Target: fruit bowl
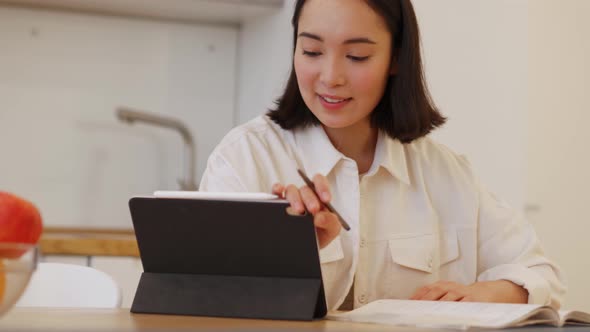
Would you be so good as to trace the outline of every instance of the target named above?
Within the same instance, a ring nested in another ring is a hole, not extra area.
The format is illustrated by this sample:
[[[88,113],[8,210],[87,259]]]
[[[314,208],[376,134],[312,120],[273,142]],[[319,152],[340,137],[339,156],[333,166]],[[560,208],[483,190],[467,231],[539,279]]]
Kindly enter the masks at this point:
[[[36,270],[38,259],[38,250],[36,245],[21,243],[10,243],[0,242],[0,316],[7,312],[13,307],[25,290],[30,280],[32,273]]]

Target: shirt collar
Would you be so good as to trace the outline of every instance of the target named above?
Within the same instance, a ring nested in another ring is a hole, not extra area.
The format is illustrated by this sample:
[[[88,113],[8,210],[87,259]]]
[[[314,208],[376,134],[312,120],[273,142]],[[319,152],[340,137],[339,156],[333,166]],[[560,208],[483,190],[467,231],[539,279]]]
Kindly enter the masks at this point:
[[[333,146],[327,135],[321,125],[310,125],[312,126],[297,130],[296,136],[297,144],[301,150],[299,153],[303,158],[306,173],[311,177],[318,173],[327,176],[340,160],[347,158]]]
[[[323,128],[319,125],[313,125],[303,129],[299,129],[295,134],[297,145],[300,149],[299,153],[303,158],[305,170],[310,177],[318,173],[327,176],[341,159],[348,159],[333,146]],[[398,140],[392,139],[385,133],[380,131],[378,138],[374,161],[372,166],[367,174],[372,174],[378,170],[378,167],[382,167],[388,171],[391,175],[409,185],[410,181],[404,145]]]
[[[390,138],[385,132],[380,131],[379,135],[373,164],[368,173],[372,173],[377,171],[377,167],[381,166],[385,169],[392,175],[410,186],[411,182],[409,176],[405,147],[399,140]]]

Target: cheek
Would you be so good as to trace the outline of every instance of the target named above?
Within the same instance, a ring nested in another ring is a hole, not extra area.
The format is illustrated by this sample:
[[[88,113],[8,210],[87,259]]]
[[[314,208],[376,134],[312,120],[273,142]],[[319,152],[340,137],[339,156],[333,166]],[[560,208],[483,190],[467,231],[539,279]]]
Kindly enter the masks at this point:
[[[354,79],[352,81],[354,86],[354,90],[362,96],[366,97],[366,99],[375,99],[379,100],[383,94],[384,89],[387,82],[387,76],[384,77],[383,72],[380,68],[379,70],[360,70],[352,73]]]
[[[310,64],[305,61],[307,60],[296,56],[294,60],[294,67],[299,87],[302,93],[313,90],[315,74],[315,69]]]

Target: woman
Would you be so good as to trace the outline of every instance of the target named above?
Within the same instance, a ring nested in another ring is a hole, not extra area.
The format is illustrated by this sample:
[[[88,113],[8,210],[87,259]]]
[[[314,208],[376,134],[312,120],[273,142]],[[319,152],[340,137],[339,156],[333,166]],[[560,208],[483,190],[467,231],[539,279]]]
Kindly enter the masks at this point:
[[[231,131],[211,155],[200,186],[203,191],[270,191],[286,198],[296,213],[308,211],[313,214],[319,245],[327,301],[329,309],[357,307],[379,298],[454,301],[503,302],[548,304],[559,308],[565,292],[559,269],[545,258],[532,227],[504,203],[485,190],[474,176],[468,161],[425,136],[446,121],[431,102],[423,77],[418,26],[411,0],[297,0],[293,18],[294,34],[293,69],[285,91],[274,110]],[[336,216],[323,208],[322,202],[331,202],[352,227],[350,232],[343,231]],[[312,175],[319,197],[298,178],[297,167]]]

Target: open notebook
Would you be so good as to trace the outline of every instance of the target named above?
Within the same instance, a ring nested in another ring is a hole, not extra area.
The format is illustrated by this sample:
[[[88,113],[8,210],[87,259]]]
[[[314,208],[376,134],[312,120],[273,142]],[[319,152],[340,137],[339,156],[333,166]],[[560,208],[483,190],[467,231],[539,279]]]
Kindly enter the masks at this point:
[[[330,312],[325,318],[334,320],[409,326],[433,327],[458,329],[479,328],[496,328],[517,327],[536,324],[544,324],[556,326],[561,326],[567,324],[590,325],[590,314],[578,311],[558,311],[549,306],[522,304],[477,303],[461,302],[451,302],[392,300],[377,300],[357,309],[347,312]]]

